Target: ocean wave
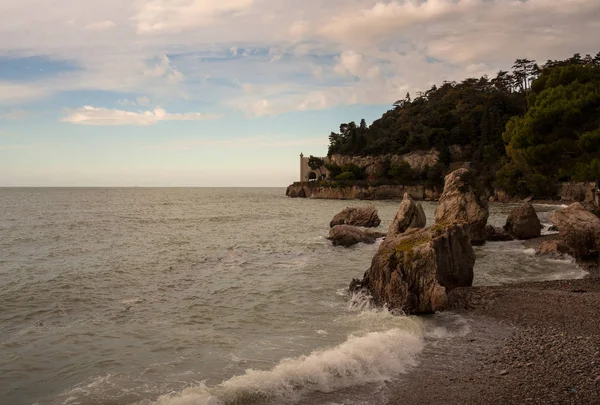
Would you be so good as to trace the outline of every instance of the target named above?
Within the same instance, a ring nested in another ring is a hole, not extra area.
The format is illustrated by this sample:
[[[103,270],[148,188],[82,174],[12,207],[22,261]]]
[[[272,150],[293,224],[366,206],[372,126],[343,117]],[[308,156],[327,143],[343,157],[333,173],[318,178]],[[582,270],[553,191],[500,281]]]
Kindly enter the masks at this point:
[[[221,405],[269,403],[271,401],[284,401],[291,404],[311,392],[328,392],[357,385],[387,381],[399,374],[406,372],[417,364],[416,357],[423,349],[424,343],[422,336],[397,328],[385,331],[372,332],[359,335],[352,335],[343,343],[332,348],[315,351],[308,355],[284,359],[271,369],[263,371],[250,369],[241,375],[233,377],[216,386],[209,387],[204,384],[175,393],[160,396],[152,405]]]

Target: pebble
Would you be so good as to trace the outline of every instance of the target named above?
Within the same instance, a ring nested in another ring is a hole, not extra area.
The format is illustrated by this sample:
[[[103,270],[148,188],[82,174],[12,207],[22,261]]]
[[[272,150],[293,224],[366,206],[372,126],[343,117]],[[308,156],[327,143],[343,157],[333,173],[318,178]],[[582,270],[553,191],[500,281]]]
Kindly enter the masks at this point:
[[[507,375],[509,373],[508,370],[504,370],[500,371],[499,375],[504,376],[502,375]]]

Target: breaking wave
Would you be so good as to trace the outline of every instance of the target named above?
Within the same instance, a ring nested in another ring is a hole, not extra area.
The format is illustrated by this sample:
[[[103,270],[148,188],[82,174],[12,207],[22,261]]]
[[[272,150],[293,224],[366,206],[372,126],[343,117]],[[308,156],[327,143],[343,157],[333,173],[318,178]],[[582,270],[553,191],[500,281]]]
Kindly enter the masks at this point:
[[[424,347],[423,336],[396,328],[385,331],[372,332],[359,335],[352,335],[343,343],[332,348],[315,351],[308,355],[284,359],[270,370],[263,371],[250,369],[243,374],[222,382],[218,386],[209,387],[204,384],[159,397],[154,405],[208,405],[261,404],[273,401],[292,403],[310,392],[328,392],[357,385],[387,381],[397,375],[405,372],[417,364],[416,357]]]

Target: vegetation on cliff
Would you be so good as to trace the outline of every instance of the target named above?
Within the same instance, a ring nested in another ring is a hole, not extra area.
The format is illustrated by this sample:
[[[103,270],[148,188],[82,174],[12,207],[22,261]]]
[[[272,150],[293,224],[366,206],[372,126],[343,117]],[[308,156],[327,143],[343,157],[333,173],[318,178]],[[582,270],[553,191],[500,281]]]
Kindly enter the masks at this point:
[[[575,55],[563,61],[549,61],[540,68],[533,60],[517,59],[511,72],[501,71],[494,77],[469,78],[461,82],[446,82],[417,95],[413,100],[408,94],[368,127],[363,119],[357,126],[355,122],[341,124],[339,133],[331,132],[328,155],[338,154],[352,156],[402,154],[417,150],[437,149],[440,153],[438,166],[416,174],[405,167],[400,168],[390,167],[381,174],[384,179],[404,181],[425,181],[437,185],[453,161],[469,161],[481,181],[488,187],[499,186],[511,194],[533,194],[540,197],[552,195],[552,185],[557,181],[577,180],[584,181],[600,178],[600,52],[595,57]],[[357,168],[328,167],[333,177],[341,176],[347,179],[365,177]],[[460,146],[461,153],[457,155],[450,147]]]

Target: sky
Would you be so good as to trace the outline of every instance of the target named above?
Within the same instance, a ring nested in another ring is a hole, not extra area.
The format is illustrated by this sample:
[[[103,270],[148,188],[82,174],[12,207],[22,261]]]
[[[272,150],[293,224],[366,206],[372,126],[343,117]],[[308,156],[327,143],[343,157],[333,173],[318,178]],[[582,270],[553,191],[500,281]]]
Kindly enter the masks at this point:
[[[299,154],[322,156],[327,152],[328,134],[339,129],[340,123],[366,118],[367,124],[378,118],[397,100],[441,82],[495,74],[501,69],[509,69],[516,57],[544,61],[600,51],[600,0],[407,0],[403,1],[341,0],[101,0],[0,0],[0,186],[285,186],[299,178]]]

